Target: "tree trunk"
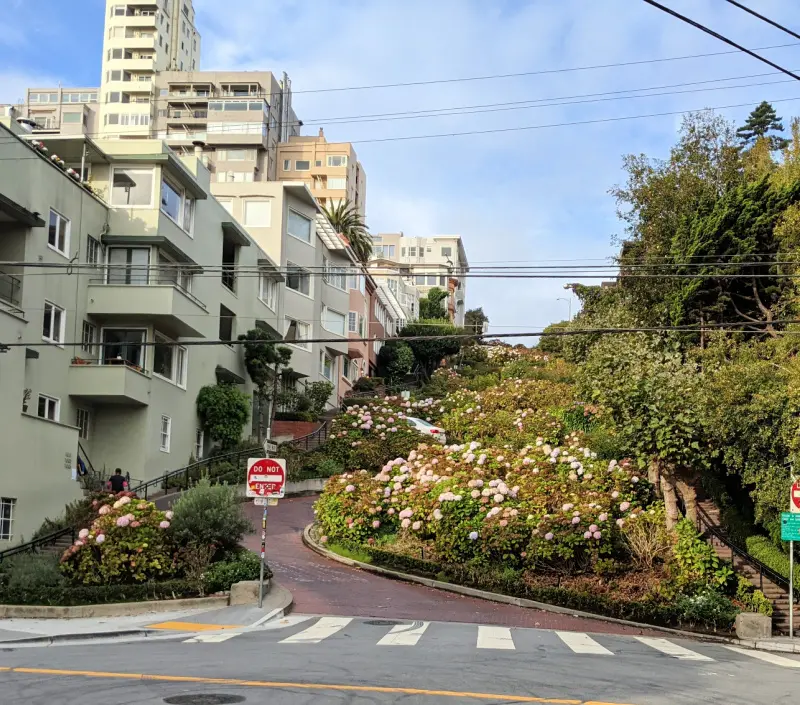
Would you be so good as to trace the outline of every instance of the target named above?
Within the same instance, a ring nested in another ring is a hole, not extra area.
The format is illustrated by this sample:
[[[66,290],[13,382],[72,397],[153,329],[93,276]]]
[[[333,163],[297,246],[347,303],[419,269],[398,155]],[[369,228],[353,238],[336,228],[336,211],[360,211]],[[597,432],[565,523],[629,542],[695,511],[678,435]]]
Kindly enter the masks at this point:
[[[660,462],[656,459],[652,459],[648,465],[648,481],[652,484],[657,495],[661,495],[660,476]]]
[[[271,430],[273,426],[276,410],[276,401],[278,390],[278,383],[280,374],[279,371],[279,364],[276,363],[273,376],[272,395],[270,401],[270,412],[268,422],[268,426],[270,430],[270,436],[272,435]]]
[[[675,484],[683,499],[686,511],[686,516],[696,527],[698,522],[697,507],[697,492],[694,485],[682,479],[677,479]]]
[[[661,476],[661,485],[665,503],[667,528],[671,530],[676,526],[680,516],[678,508],[678,500],[675,485],[675,481],[671,471],[664,471]]]
[[[256,397],[258,401],[258,441],[259,445],[263,444],[264,420],[264,415],[263,411],[264,403],[264,397],[260,388],[258,388]]]

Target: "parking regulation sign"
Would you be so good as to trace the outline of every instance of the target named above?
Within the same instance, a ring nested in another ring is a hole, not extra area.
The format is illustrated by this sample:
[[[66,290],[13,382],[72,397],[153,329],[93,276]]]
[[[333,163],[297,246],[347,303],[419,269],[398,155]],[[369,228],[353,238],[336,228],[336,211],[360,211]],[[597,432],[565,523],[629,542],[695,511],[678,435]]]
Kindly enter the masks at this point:
[[[248,459],[246,486],[246,496],[250,498],[284,498],[284,492],[286,472],[286,464],[284,459],[262,458]]]

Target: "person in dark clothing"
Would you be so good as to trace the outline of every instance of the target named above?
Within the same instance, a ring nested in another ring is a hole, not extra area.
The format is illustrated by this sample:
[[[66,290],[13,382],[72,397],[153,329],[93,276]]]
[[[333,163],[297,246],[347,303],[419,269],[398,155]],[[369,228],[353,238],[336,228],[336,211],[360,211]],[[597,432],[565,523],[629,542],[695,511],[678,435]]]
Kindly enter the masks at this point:
[[[118,493],[126,490],[128,485],[126,480],[122,473],[122,468],[117,468],[114,475],[109,478],[108,483],[108,488],[115,493]]]

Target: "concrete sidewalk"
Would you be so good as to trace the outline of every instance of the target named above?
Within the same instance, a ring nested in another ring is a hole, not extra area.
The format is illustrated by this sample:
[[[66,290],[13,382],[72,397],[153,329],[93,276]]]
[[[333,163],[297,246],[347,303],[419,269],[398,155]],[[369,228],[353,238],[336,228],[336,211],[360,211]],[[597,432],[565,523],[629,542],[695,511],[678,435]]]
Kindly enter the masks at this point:
[[[229,629],[243,629],[256,628],[268,620],[280,617],[291,609],[292,596],[285,588],[273,583],[261,609],[254,605],[178,610],[171,612],[151,612],[134,616],[64,619],[0,619],[0,646],[23,645],[44,645],[52,643],[115,638],[138,638]]]

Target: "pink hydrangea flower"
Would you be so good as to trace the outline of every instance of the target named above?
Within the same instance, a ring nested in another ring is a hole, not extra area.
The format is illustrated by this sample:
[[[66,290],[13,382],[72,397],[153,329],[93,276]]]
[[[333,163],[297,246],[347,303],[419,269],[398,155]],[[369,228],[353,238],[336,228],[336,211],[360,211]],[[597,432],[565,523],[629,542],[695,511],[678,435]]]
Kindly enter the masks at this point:
[[[346,492],[352,492],[355,490],[355,486],[353,485],[347,485],[345,489]]]
[[[401,527],[405,529],[409,527],[411,523],[410,519],[406,518],[404,519],[403,519],[401,523]]]
[[[619,497],[619,492],[615,490],[615,491],[612,492],[611,497],[615,499]]]
[[[502,527],[506,527],[508,525],[508,521],[504,519],[503,519],[499,521],[499,525]]]
[[[159,527],[162,529],[168,529],[170,526],[170,522],[166,521],[163,521],[159,523]]]
[[[141,525],[142,524],[138,521],[132,521],[130,524],[131,528],[139,528]]]
[[[380,521],[378,520],[374,520],[372,523],[372,528],[377,529],[380,527]]]
[[[620,527],[624,526],[625,522],[625,520],[621,518],[620,518],[616,520],[616,524]]]
[[[325,543],[327,543],[328,539],[328,537],[327,536],[323,536],[320,538],[320,542],[324,544]]]
[[[99,534],[96,538],[95,540],[97,544],[102,544],[105,540],[105,535],[103,534]]]
[[[609,516],[605,513],[601,513],[598,518],[599,521],[603,522],[607,521],[608,517]]]
[[[595,531],[593,534],[594,539],[598,540],[601,539],[602,535],[602,532],[598,530],[599,531]]]
[[[78,533],[79,538],[83,540],[84,539],[89,536],[89,530],[87,529],[83,529]]]
[[[421,527],[423,522],[419,521],[414,521],[412,525],[412,529],[416,531],[418,531]]]
[[[100,508],[99,513],[101,515],[106,515],[110,513],[111,509],[112,508],[107,505],[105,505]]]
[[[572,524],[575,525],[579,524],[580,522],[580,517],[576,517],[578,516],[572,518]]]
[[[80,547],[84,545],[84,542],[79,539],[80,540],[76,540],[74,544],[75,546]]]
[[[593,533],[597,531],[599,527],[595,524],[593,524],[589,527],[589,531]]]
[[[129,525],[131,521],[126,517],[128,516],[122,516],[124,517],[119,517],[116,521],[116,525],[119,527],[125,527]]]
[[[626,501],[625,501],[620,504],[620,510],[622,511],[626,511],[631,507],[630,502]]]
[[[474,531],[472,531],[468,536],[469,540],[474,541],[478,539],[478,532]]]
[[[592,532],[588,531],[586,531],[583,536],[584,536],[585,539],[590,539],[592,536]]]
[[[554,536],[554,534],[550,532],[549,532],[544,535],[545,540],[549,541],[553,540]]]

